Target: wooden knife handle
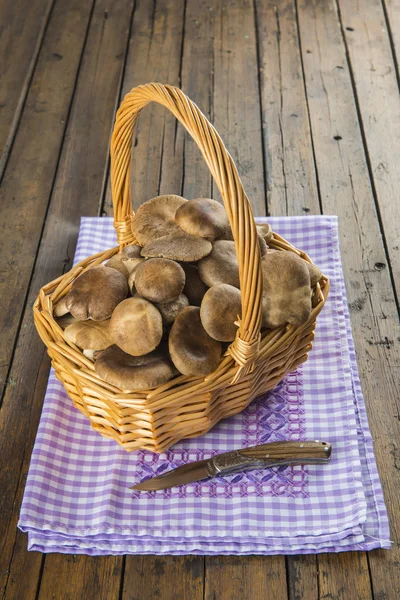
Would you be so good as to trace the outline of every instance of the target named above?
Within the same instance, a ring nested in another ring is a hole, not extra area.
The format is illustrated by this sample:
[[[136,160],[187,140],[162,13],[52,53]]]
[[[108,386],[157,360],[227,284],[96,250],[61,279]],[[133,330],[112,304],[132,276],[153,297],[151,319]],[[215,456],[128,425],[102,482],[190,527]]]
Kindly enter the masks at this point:
[[[245,457],[257,460],[286,461],[292,462],[294,460],[301,462],[301,459],[305,461],[326,462],[330,459],[331,453],[331,446],[328,442],[314,440],[316,441],[299,441],[275,442],[246,448],[239,451]]]

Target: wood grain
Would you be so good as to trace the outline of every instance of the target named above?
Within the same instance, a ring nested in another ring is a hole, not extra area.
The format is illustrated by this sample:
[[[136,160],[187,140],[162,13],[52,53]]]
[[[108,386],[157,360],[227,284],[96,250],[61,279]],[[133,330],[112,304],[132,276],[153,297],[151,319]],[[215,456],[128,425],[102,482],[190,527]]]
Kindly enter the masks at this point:
[[[2,175],[18,124],[26,96],[36,64],[37,58],[54,0],[33,0],[29,2],[22,0],[4,0],[0,5],[0,22],[1,26],[0,47],[0,180]]]
[[[400,240],[399,229],[400,207],[400,171],[398,167],[398,157],[400,153],[400,98],[397,77],[381,0],[357,0],[357,11],[345,0],[340,0],[339,5],[343,31],[349,55],[351,71],[354,81],[370,172],[386,243],[389,262],[393,273],[393,282],[398,295],[400,295]]]
[[[10,374],[10,382],[6,391],[0,417],[0,429],[8,432],[7,441],[3,435],[0,440],[2,466],[0,473],[2,520],[0,526],[0,539],[4,540],[3,531],[8,531],[6,548],[0,552],[2,576],[9,570],[11,578],[21,570],[25,556],[18,552],[19,545],[14,546],[16,553],[9,568],[15,536],[15,515],[18,511],[23,481],[19,480],[21,465],[29,458],[31,447],[26,441],[28,431],[36,429],[37,423],[31,421],[33,411],[40,411],[43,395],[34,395],[33,391],[44,353],[43,346],[33,325],[31,307],[40,287],[69,268],[75,247],[81,214],[97,215],[103,184],[104,172],[108,159],[108,144],[114,110],[119,91],[123,61],[126,49],[133,2],[117,0],[110,9],[106,1],[98,1],[92,19],[56,178],[25,312]],[[70,567],[73,571],[68,590],[77,585],[77,594],[81,593],[82,579],[90,572],[94,582],[109,575],[108,558],[91,559],[83,556],[77,564],[66,560],[63,568],[67,579]],[[43,574],[46,584],[45,593],[50,594],[53,574],[58,567],[56,555],[46,557]],[[112,578],[115,594],[118,598],[122,559],[117,557],[112,563],[119,566],[119,571]],[[39,575],[40,564],[25,574],[25,585],[30,586]],[[96,68],[100,61],[108,65],[106,69]],[[54,593],[57,597],[57,582],[53,578]],[[58,70],[59,78],[64,73]],[[45,363],[48,369],[48,361],[45,357]]]
[[[126,558],[129,565],[125,572],[121,600],[152,600],[157,597],[166,600],[203,600],[204,559],[200,556],[188,556],[184,557],[172,556],[134,556]]]
[[[299,4],[299,18],[307,93],[323,211],[339,215],[340,243],[353,332],[361,380],[372,434],[375,441],[375,452],[391,523],[391,536],[396,542],[390,552],[371,552],[368,556],[374,593],[378,597],[396,598],[400,593],[399,548],[400,517],[396,499],[400,482],[400,474],[397,461],[400,435],[398,376],[400,364],[400,332],[396,303],[387,266],[385,250],[372,191],[352,87],[350,74],[347,68],[346,55],[335,5],[301,0]],[[319,558],[320,571],[334,572],[341,577],[340,588],[344,583],[345,574],[337,567],[341,559],[333,554]],[[367,571],[364,565],[360,571],[367,578]],[[359,587],[368,586],[360,578]]]
[[[281,574],[281,556],[264,557],[260,556],[237,557],[229,556],[219,556],[207,561],[206,583],[204,600],[286,600],[288,596],[286,583]]]
[[[369,577],[367,561],[363,552],[350,552],[345,554],[329,555],[321,554],[318,558],[320,568],[319,575],[319,595],[321,599],[328,599],[334,598],[338,600],[372,600],[373,596]]]
[[[51,17],[48,30],[39,56],[38,63],[26,102],[0,191],[0,203],[1,209],[0,232],[2,243],[2,258],[0,284],[0,395],[3,390],[28,287],[48,204],[76,77],[93,0],[70,0],[57,3]]]

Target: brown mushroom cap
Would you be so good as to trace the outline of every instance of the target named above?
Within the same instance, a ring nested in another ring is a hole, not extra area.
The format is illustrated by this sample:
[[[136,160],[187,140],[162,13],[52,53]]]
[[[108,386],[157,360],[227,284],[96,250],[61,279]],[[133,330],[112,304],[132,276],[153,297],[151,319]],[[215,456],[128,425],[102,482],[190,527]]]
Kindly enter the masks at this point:
[[[202,302],[200,310],[200,315],[202,324],[207,333],[214,339],[223,342],[234,341],[238,327],[235,323],[241,315],[241,296],[240,292],[237,288],[227,284],[218,284],[210,288],[205,295]]]
[[[290,251],[280,251],[267,254],[262,261],[263,289],[263,305],[262,310],[263,326],[273,329],[288,323],[295,325],[303,324],[309,318],[311,311],[311,289],[309,272],[306,262]]]
[[[226,283],[238,288],[240,287],[238,263],[236,255],[235,246],[234,242],[225,240],[214,241],[211,253],[203,259],[199,261],[198,266],[201,279],[210,287],[222,283]]]
[[[200,306],[203,298],[209,287],[204,283],[200,277],[199,272],[196,266],[187,263],[183,263],[182,266],[185,272],[186,278],[185,286],[182,292],[187,296],[190,305],[195,306]]]
[[[312,287],[314,287],[316,283],[320,281],[323,275],[319,268],[314,264],[307,261],[304,261],[306,264],[309,271],[310,277],[310,282]]]
[[[110,325],[110,336],[114,344],[118,345],[123,351],[134,356],[142,356],[154,350],[159,344],[163,335],[162,319],[161,315],[155,306],[146,300],[141,298],[136,297],[126,299],[117,306],[112,315]]]
[[[184,288],[185,280],[185,273],[182,267],[176,262],[172,260],[161,258],[153,258],[143,262],[135,270],[135,277],[134,282],[137,292],[145,299],[162,304],[171,302],[179,296]]]
[[[214,200],[206,198],[199,198],[187,202],[181,205],[177,210],[175,214],[175,220],[182,230],[191,235],[197,236],[208,239],[212,241],[223,233],[229,225],[228,217],[223,205]]]
[[[109,329],[110,320],[105,321],[89,321],[77,322],[66,327],[64,334],[65,340],[76,345],[81,349],[94,350],[102,350],[110,346],[113,342],[111,341]]]
[[[162,195],[152,199],[139,206],[132,222],[132,233],[141,246],[144,246],[153,240],[171,233],[180,231],[179,227],[175,222],[175,212],[186,200],[180,196],[174,195]]]
[[[189,300],[184,294],[180,294],[177,298],[172,301],[168,303],[162,304],[154,304],[160,312],[162,316],[163,320],[166,325],[173,323],[180,312],[184,308],[189,305]]]
[[[144,246],[141,253],[145,257],[159,257],[186,262],[194,262],[208,255],[212,249],[212,244],[206,239],[182,233],[175,233],[158,238]]]
[[[113,345],[98,354],[95,361],[95,371],[104,381],[121,389],[126,390],[136,390],[152,388],[162,384],[166,382],[174,376],[174,368],[167,355],[158,350],[156,350],[144,356],[133,356],[124,352],[117,346]]]
[[[262,236],[266,243],[267,243],[272,239],[273,235],[272,229],[270,225],[267,223],[263,223],[265,224],[259,225],[257,227],[258,233]]]
[[[123,264],[121,253],[117,253],[108,260],[105,264],[106,267],[115,269],[125,276],[127,279],[129,274],[129,273],[124,263]]]
[[[114,309],[121,301],[125,299],[128,293],[128,286],[126,278],[118,270],[101,265],[92,268],[86,271],[75,280],[71,289],[65,297],[65,304],[68,309],[75,318],[83,321],[88,319],[92,319],[96,321],[102,321],[110,318]]]
[[[209,336],[202,325],[200,318],[200,308],[191,306],[188,306],[181,311],[173,323],[169,337],[169,350],[171,358],[178,371],[187,376],[199,376],[208,374],[216,369],[220,360],[222,349],[221,344]]]

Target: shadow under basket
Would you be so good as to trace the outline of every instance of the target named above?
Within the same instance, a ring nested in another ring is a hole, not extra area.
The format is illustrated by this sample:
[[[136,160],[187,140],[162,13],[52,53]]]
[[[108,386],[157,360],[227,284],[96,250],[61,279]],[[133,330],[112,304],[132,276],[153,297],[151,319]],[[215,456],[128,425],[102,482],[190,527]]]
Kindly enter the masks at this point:
[[[329,288],[329,280],[323,276],[313,289],[312,298],[313,309],[308,320],[300,326],[287,325],[274,330],[261,330],[261,307],[262,291],[261,262],[254,219],[251,207],[232,159],[215,129],[197,107],[178,88],[157,84],[147,84],[134,89],[126,95],[117,113],[111,144],[111,177],[115,227],[119,246],[87,258],[67,273],[42,288],[33,308],[36,327],[46,347],[56,373],[74,404],[90,421],[94,429],[103,435],[114,439],[126,450],[146,449],[158,453],[163,452],[179,440],[202,435],[208,431],[220,420],[240,412],[257,396],[275,387],[284,376],[306,360],[312,347],[317,316],[325,303]],[[221,194],[231,225],[238,260],[242,303],[242,313],[236,337],[222,357],[218,368],[208,376],[196,377],[178,376],[157,388],[138,391],[123,390],[108,384],[96,375],[93,362],[86,358],[78,347],[65,341],[64,332],[53,316],[54,308],[67,293],[75,280],[82,272],[104,262],[124,247],[136,242],[130,226],[135,217],[131,206],[130,183],[130,168],[133,130],[140,111],[152,100],[169,109],[191,135],[199,147]],[[281,251],[294,252],[311,263],[308,256],[274,233],[268,246]]]

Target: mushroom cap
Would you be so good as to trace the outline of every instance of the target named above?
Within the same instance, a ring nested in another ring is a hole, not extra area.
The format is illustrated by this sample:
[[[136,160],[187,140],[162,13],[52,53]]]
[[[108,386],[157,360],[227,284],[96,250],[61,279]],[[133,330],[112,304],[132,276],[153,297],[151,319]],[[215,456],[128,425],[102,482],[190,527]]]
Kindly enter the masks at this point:
[[[141,246],[135,244],[131,244],[131,245],[126,246],[122,249],[120,253],[122,261],[125,261],[134,258],[140,258]]]
[[[317,284],[316,283],[320,281],[323,275],[319,268],[314,264],[307,261],[304,261],[306,264],[309,271],[310,277],[310,282],[312,287],[313,287]]]
[[[187,263],[183,263],[182,266],[185,272],[186,277],[185,286],[182,292],[187,296],[190,305],[195,306],[200,306],[203,298],[209,287],[204,283],[200,277],[198,269],[196,266]]]
[[[152,258],[145,261],[136,268],[134,272],[135,273],[134,284],[139,295],[148,300],[162,304],[171,302],[181,294],[185,284],[185,273],[182,267],[176,262],[172,260],[161,258]]]
[[[194,262],[206,256],[211,252],[212,248],[211,242],[203,238],[198,237],[187,234],[181,231],[160,237],[154,240],[143,247],[141,254],[145,257],[159,257],[186,262]]]
[[[222,349],[221,343],[211,338],[205,330],[201,323],[199,307],[188,306],[181,311],[174,322],[171,329],[169,337],[169,350],[172,361],[180,373],[189,376],[197,376],[206,375],[216,369],[220,360]]]
[[[223,342],[234,341],[238,327],[235,323],[241,315],[241,295],[240,290],[228,284],[218,284],[210,288],[205,295],[201,304],[200,315],[202,324],[207,333],[214,339]]]
[[[128,277],[128,286],[131,293],[133,296],[136,292],[136,288],[135,283],[136,273],[137,269],[141,263],[145,262],[145,261],[144,257],[140,259],[131,259],[133,262],[133,260],[137,261],[135,265],[131,270]]]
[[[265,224],[259,225],[257,227],[258,233],[262,236],[266,243],[267,243],[272,239],[273,235],[272,229],[270,225],[267,223],[263,223]]]
[[[177,210],[175,214],[175,220],[179,227],[188,234],[213,240],[221,235],[229,225],[228,217],[223,205],[214,200],[206,198],[199,198],[187,202],[181,205]]]
[[[209,287],[222,283],[226,283],[238,288],[240,288],[239,271],[234,242],[226,240],[219,240],[214,242],[211,253],[203,259],[199,261],[198,266],[200,277]]]
[[[137,210],[131,226],[133,235],[142,247],[155,239],[180,230],[174,219],[176,210],[187,200],[177,195],[162,195],[152,199],[139,206]]]
[[[95,371],[104,381],[121,389],[126,390],[136,390],[152,388],[164,383],[174,376],[174,368],[168,356],[159,350],[156,350],[144,356],[133,356],[123,352],[118,346],[114,345],[97,354],[95,362]]]
[[[156,348],[159,344],[163,335],[162,319],[161,314],[153,304],[142,298],[135,297],[126,299],[117,306],[112,315],[110,325],[110,336],[114,344],[118,345],[123,351],[134,356],[141,356],[147,354]]]
[[[311,289],[309,272],[306,262],[292,252],[286,251],[279,251],[266,254],[262,261],[263,292],[262,309],[263,326],[273,329],[288,323],[298,326],[308,320],[311,312]]]
[[[267,244],[265,240],[259,232],[257,232],[258,234],[258,241],[260,252],[261,257],[265,256],[268,252],[268,248]]]
[[[115,269],[101,265],[92,268],[86,271],[77,278],[74,282],[71,289],[65,297],[65,304],[68,309],[75,318],[82,321],[90,319],[97,321],[102,321],[110,318],[114,309],[121,301],[125,299],[128,293],[128,286],[126,278],[120,272]]]
[[[122,256],[121,253],[117,253],[109,259],[105,264],[106,267],[115,269],[125,276],[127,279],[129,274],[129,273],[125,265],[122,260]]]
[[[105,321],[89,321],[77,322],[66,327],[64,334],[65,340],[76,345],[81,349],[94,350],[102,350],[108,347],[112,344],[110,337],[109,328],[110,320]]]
[[[259,227],[257,227],[258,242],[260,250],[261,257],[265,255],[267,252],[268,248],[265,240],[262,234],[259,230]],[[229,226],[220,237],[218,237],[217,241],[223,241],[227,240],[228,241],[232,241],[234,240],[231,228]]]
[[[68,314],[69,310],[66,306],[66,297],[68,296],[65,296],[55,305],[53,313],[55,317],[61,317]]]
[[[168,303],[162,304],[154,304],[160,312],[162,316],[163,320],[166,325],[173,323],[178,315],[182,309],[189,305],[189,300],[184,294],[180,294],[179,296],[172,301]]]

